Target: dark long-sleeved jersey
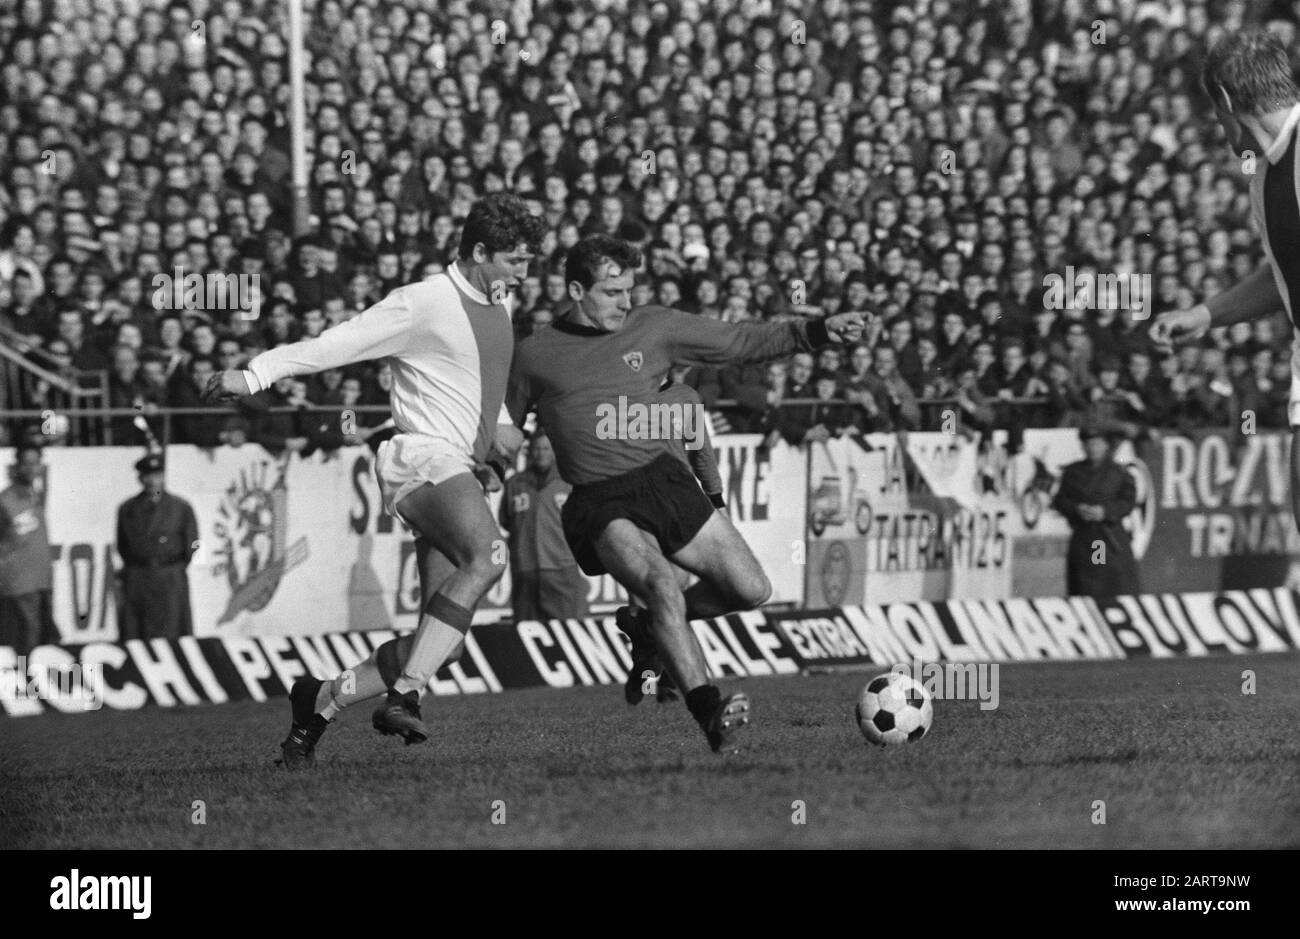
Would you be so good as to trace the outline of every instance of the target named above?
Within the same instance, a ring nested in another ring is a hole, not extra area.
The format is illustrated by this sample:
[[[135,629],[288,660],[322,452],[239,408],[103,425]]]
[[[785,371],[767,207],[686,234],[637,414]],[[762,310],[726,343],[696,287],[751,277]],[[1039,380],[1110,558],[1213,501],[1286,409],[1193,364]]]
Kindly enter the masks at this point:
[[[705,427],[699,439],[703,445],[687,450],[684,440],[672,440],[676,454],[690,467],[705,493],[711,497],[720,495],[723,487],[715,453]],[[704,409],[703,400],[697,391],[688,385],[680,383],[670,383],[659,391],[660,400],[671,403],[678,402],[689,407]]]
[[[520,343],[515,354],[506,401],[512,419],[519,425],[534,407],[553,444],[561,477],[575,486],[617,477],[644,466],[673,449],[673,426],[682,426],[689,447],[695,445],[693,419],[674,425],[670,405],[658,396],[665,376],[674,363],[713,365],[763,360],[824,345],[829,338],[821,320],[737,326],[659,306],[648,306],[630,310],[622,329],[609,333],[564,318]]]

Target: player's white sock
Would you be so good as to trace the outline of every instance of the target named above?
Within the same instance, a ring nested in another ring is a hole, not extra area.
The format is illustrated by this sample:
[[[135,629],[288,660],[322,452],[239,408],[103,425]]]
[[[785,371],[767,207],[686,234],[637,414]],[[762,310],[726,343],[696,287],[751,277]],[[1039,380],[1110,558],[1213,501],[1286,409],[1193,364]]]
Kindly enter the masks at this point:
[[[373,653],[370,657],[323,684],[318,692],[315,707],[316,712],[327,720],[332,720],[338,713],[352,704],[381,695],[385,692],[386,686],[377,663],[377,653]]]
[[[464,638],[472,620],[473,612],[438,592],[431,599],[422,616],[413,641],[411,651],[400,675],[393,685],[393,690],[403,694],[413,691],[421,693],[438,670],[448,659]]]

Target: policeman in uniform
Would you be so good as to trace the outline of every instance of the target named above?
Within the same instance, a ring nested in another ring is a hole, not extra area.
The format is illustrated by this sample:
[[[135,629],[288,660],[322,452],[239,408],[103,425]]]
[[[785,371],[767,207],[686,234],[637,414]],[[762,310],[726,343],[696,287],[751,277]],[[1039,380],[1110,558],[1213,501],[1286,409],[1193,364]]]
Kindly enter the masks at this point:
[[[1099,600],[1139,594],[1137,563],[1132,552],[1129,534],[1122,526],[1122,520],[1133,511],[1136,503],[1136,488],[1132,476],[1112,459],[1114,445],[1123,435],[1123,429],[1113,421],[1090,421],[1079,431],[1086,458],[1065,468],[1053,507],[1069,520],[1072,530],[1067,557],[1067,587],[1069,595],[1090,596]]]
[[[123,560],[121,601],[119,623],[120,639],[165,637],[175,639],[192,633],[192,620],[186,569],[198,545],[198,530],[195,515],[189,503],[163,490],[164,464],[162,455],[150,454],[135,464],[143,490],[118,508],[117,547]]]
[[[526,468],[506,482],[500,507],[500,523],[509,535],[511,567],[512,603],[515,621],[583,618],[588,615],[587,595],[589,584],[581,572],[565,540],[561,520],[561,509],[572,488],[558,476],[552,445],[543,431],[539,430],[530,441]]]

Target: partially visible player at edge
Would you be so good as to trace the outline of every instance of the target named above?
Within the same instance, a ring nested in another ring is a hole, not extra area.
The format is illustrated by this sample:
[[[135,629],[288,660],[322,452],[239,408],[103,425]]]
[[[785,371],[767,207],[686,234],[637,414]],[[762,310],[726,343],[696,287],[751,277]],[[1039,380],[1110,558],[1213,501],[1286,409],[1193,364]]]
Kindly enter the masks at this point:
[[[1202,68],[1201,85],[1210,98],[1233,152],[1244,159],[1250,150],[1255,168],[1250,184],[1251,211],[1262,238],[1267,264],[1237,285],[1187,310],[1161,314],[1151,329],[1152,340],[1165,349],[1196,341],[1209,329],[1269,315],[1284,307],[1293,325],[1292,376],[1288,413],[1292,436],[1290,469],[1293,516],[1300,529],[1300,318],[1300,162],[1297,151],[1300,138],[1300,90],[1294,80],[1286,48],[1276,36],[1259,29],[1226,34],[1208,51]]]
[[[476,474],[496,446],[498,457],[511,458],[523,440],[503,406],[513,347],[510,292],[522,282],[546,228],[518,196],[493,193],[475,204],[463,225],[457,260],[442,274],[397,289],[358,316],[311,339],[270,350],[252,359],[245,371],[229,370],[212,377],[207,396],[221,400],[253,394],[284,378],[387,357],[394,371],[390,401],[397,434],[378,448],[375,467],[384,508],[415,530],[423,609],[415,634],[385,643],[368,659],[327,682],[304,677],[291,688],[292,727],[281,748],[287,768],[311,765],[316,744],[327,725],[343,708],[387,692],[387,701],[374,713],[373,724],[381,733],[401,735],[408,745],[428,739],[418,700],[437,669],[460,654],[476,605],[503,573],[509,557]],[[456,569],[444,579],[446,560]]]
[[[717,365],[767,359],[827,343],[855,341],[862,333],[863,315],[851,312],[820,320],[738,326],[657,306],[631,308],[630,295],[641,254],[633,245],[604,235],[593,235],[576,242],[566,257],[565,275],[572,308],[549,327],[518,344],[506,402],[511,416],[519,426],[534,407],[553,444],[561,476],[574,487],[561,513],[565,536],[582,569],[591,576],[607,572],[648,608],[648,633],[714,752],[735,750],[736,733],[749,723],[749,700],[742,691],[725,697],[709,680],[705,657],[687,620],[757,607],[768,599],[772,587],[755,557],[728,518],[714,507],[668,439],[648,439],[610,431],[608,414],[656,402],[666,374],[675,362]],[[684,592],[679,585],[679,567],[701,579]]]

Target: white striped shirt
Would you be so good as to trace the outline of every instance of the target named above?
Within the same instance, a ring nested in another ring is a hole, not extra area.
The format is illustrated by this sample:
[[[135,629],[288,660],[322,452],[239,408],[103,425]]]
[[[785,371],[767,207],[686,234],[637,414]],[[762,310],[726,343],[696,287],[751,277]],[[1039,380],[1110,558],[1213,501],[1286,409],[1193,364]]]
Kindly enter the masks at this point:
[[[512,297],[497,305],[467,281],[455,263],[445,273],[399,288],[354,318],[329,329],[317,337],[269,350],[252,359],[245,374],[254,393],[281,379],[372,360],[389,359],[393,374],[390,402],[397,431],[442,442],[455,453],[482,461],[495,435],[495,424],[511,420],[504,408],[505,390],[513,353]]]

